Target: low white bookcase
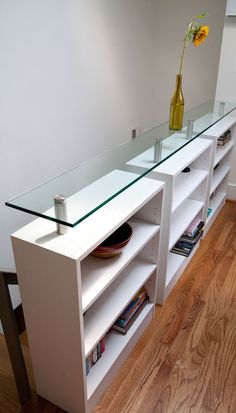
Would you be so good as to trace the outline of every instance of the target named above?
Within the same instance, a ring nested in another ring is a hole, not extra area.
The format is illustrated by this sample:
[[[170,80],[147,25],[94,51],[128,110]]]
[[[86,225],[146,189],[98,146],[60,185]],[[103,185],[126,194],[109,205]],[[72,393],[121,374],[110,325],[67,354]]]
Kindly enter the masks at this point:
[[[227,189],[229,174],[231,167],[231,163],[230,161],[236,134],[236,126],[235,128],[236,118],[230,116],[226,116],[206,131],[202,136],[213,141],[213,157],[209,177],[210,175],[207,200],[206,200],[209,211],[205,227],[204,234],[205,236],[212,225],[223,206],[224,206],[227,195]],[[223,147],[217,146],[217,140],[229,129],[231,133],[231,138]]]
[[[209,173],[212,161],[212,141],[199,138],[194,139],[192,142],[187,142],[183,134],[176,133],[176,140],[188,144],[157,167],[148,176],[165,182],[165,192],[164,209],[160,253],[160,263],[158,279],[157,302],[163,304],[166,298],[196,250],[198,243],[189,257],[186,257],[169,252],[171,249],[197,215],[205,223],[207,216],[207,202]],[[152,147],[127,163],[127,169],[131,171],[140,173],[148,164],[153,159],[154,153]],[[163,151],[168,152],[168,139],[163,141]],[[185,167],[190,167],[190,172],[186,173],[182,172]]]
[[[37,393],[71,413],[87,413],[92,410],[126,358],[154,316],[157,288],[157,270],[159,266],[160,228],[162,221],[162,211],[164,183],[157,180],[142,178],[74,228],[70,228],[66,234],[58,235],[55,230],[55,223],[41,218],[35,220],[14,234],[12,238],[16,267],[24,309]],[[96,258],[90,254],[98,245],[127,220],[133,229],[132,237],[122,253],[115,257],[107,259]],[[143,285],[147,289],[149,300],[127,333],[123,335],[110,329],[115,321]],[[108,182],[114,182],[118,179],[129,178],[130,172],[115,170],[87,187],[86,197],[90,191],[96,192],[96,188],[106,188]],[[86,376],[85,359],[97,345],[105,334],[105,352]]]

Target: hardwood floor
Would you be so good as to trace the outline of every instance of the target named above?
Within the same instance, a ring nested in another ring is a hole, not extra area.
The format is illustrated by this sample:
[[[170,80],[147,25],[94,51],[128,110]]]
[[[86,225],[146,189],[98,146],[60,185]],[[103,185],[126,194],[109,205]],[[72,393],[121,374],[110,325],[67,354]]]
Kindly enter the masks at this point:
[[[227,202],[196,254],[162,308],[158,305],[155,318],[123,366],[118,375],[93,413],[236,413],[236,203]],[[0,339],[0,413],[14,413],[20,410],[3,339]],[[33,406],[28,406],[26,412],[42,412],[53,413],[62,411],[41,400],[40,404],[36,399]]]

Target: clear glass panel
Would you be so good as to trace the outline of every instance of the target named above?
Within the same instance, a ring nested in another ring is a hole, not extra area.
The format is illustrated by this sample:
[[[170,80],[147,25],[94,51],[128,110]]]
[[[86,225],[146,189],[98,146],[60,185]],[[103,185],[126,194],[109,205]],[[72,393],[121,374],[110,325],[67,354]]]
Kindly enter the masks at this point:
[[[38,216],[72,227],[76,225],[138,180],[152,171],[155,167],[205,131],[214,124],[236,108],[236,103],[209,101],[185,113],[183,130],[177,132],[171,131],[167,122],[148,131],[131,141],[125,143],[67,172],[31,190],[8,201],[6,205],[34,215]],[[66,199],[66,215],[55,214],[54,199],[55,195],[63,195]],[[142,153],[142,167],[133,173],[123,172],[130,169],[134,158],[139,158]],[[188,139],[186,135],[186,126],[189,119],[194,121],[192,138]],[[161,138],[161,152],[159,146],[156,146],[156,156],[154,161],[155,144],[156,138]]]

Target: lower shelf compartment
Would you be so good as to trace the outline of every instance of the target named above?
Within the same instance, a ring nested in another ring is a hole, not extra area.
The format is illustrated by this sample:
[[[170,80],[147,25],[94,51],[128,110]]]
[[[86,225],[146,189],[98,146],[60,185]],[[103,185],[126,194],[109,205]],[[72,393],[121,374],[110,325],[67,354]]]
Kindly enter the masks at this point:
[[[230,170],[230,166],[228,165],[222,165],[220,164],[217,169],[214,170],[211,187],[210,191],[210,195],[214,192],[226,176],[229,172]]]
[[[84,326],[85,348],[85,357],[87,357],[93,349],[110,328],[115,321],[142,286],[147,283],[147,282],[154,273],[156,271],[157,265],[149,262],[140,257],[136,257],[126,268],[123,272],[89,309],[84,315]]]
[[[106,348],[100,359],[91,369],[87,377],[87,396],[89,401],[96,391],[97,394],[94,399],[100,398],[102,393],[113,378],[123,362],[127,357],[129,353],[132,349],[153,317],[154,307],[154,303],[147,303],[138,317],[127,333],[124,335],[115,331],[110,331],[106,337]],[[95,401],[91,404],[96,404],[96,399]]]
[[[200,239],[193,249],[190,255],[187,257],[177,254],[169,252],[168,254],[167,275],[166,279],[165,296],[166,297],[172,289],[176,283],[182,273],[190,261],[197,250],[200,244]]]
[[[211,208],[211,212],[208,217],[206,221],[204,232],[204,235],[207,235],[206,234],[215,220],[220,211],[224,205],[226,197],[226,192],[219,192],[221,191],[217,192],[215,197],[209,201],[209,208]]]

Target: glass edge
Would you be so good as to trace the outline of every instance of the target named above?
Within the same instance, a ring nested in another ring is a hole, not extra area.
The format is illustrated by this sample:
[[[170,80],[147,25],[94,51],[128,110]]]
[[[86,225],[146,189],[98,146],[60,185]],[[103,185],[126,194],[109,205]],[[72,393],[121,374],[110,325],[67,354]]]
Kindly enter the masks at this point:
[[[146,170],[142,173],[135,179],[127,185],[109,197],[100,204],[95,207],[89,212],[79,219],[72,223],[60,220],[26,208],[11,204],[11,202],[17,199],[23,195],[31,191],[43,186],[48,183],[80,167],[88,161],[83,162],[79,165],[72,168],[60,174],[53,177],[37,186],[25,191],[17,196],[12,198],[4,203],[7,206],[13,208],[40,218],[46,219],[56,223],[64,225],[73,228],[86,219],[109,202],[126,190],[141,179],[146,176],[150,173],[156,168],[180,150],[189,144],[190,142],[199,137],[214,125],[222,119],[227,116],[235,110],[236,110],[236,106],[229,110],[223,115],[204,129],[197,133],[193,138],[188,140],[182,145],[150,168]],[[127,141],[117,146],[121,146],[128,143],[133,141]],[[161,127],[169,122],[164,122],[159,126]],[[214,101],[210,100],[204,103],[206,104]],[[157,128],[158,127],[153,127],[149,132]],[[201,104],[195,107],[197,108],[201,106]],[[173,132],[169,137],[170,137],[175,133]],[[191,108],[186,114],[192,110]]]
[[[44,215],[44,214],[29,210],[23,207],[22,207],[12,204],[8,203],[11,201],[7,201],[6,203],[5,201],[5,205],[14,209],[19,210],[26,213],[36,216],[40,218],[46,219],[54,222],[57,223],[68,226],[69,227],[74,227],[75,225],[65,221],[59,220],[55,218],[48,216]]]

